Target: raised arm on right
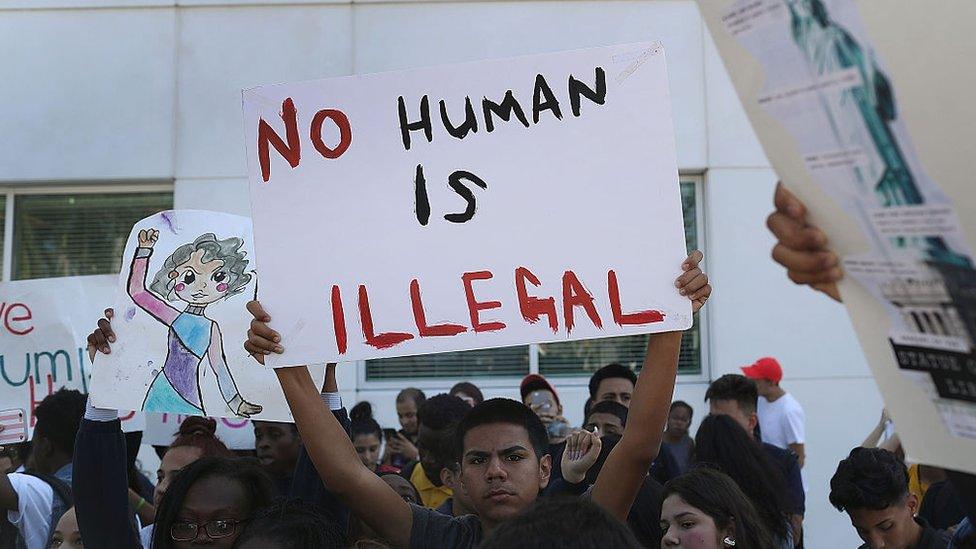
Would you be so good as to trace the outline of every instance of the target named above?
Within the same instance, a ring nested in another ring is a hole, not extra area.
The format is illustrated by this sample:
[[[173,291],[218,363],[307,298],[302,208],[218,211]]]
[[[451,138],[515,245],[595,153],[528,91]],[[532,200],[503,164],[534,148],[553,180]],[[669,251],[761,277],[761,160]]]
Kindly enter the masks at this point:
[[[169,327],[181,313],[151,292],[146,286],[149,259],[152,254],[154,245],[158,237],[158,230],[152,229],[148,230],[140,230],[138,237],[139,246],[136,250],[131,267],[127,287],[128,294],[138,306]]]
[[[275,371],[307,451],[324,484],[359,518],[396,547],[408,547],[412,524],[412,509],[384,481],[363,465],[349,437],[338,421],[325,405],[306,367],[277,368]],[[256,300],[248,304],[248,309],[254,317],[244,348],[263,365],[265,355],[282,352],[281,337],[267,326],[270,318]]]

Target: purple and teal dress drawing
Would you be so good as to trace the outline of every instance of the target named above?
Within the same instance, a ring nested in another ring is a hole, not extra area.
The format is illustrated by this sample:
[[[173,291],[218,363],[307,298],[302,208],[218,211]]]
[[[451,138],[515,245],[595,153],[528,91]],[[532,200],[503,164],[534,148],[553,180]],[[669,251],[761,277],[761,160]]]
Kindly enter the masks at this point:
[[[206,358],[215,374],[219,389],[229,409],[238,416],[247,417],[261,412],[262,406],[244,400],[228,367],[219,324],[205,315],[207,305],[242,292],[253,276],[245,271],[248,263],[242,250],[243,240],[235,237],[219,240],[211,233],[204,234],[191,243],[180,246],[167,258],[150,286],[146,286],[150,258],[159,233],[152,229],[139,231],[139,244],[132,262],[128,284],[128,293],[137,305],[169,328],[167,356],[162,369],[152,382],[142,407],[145,411],[163,411],[188,415],[206,415],[198,377],[199,367]],[[169,301],[183,301],[187,307],[181,311],[170,305]]]

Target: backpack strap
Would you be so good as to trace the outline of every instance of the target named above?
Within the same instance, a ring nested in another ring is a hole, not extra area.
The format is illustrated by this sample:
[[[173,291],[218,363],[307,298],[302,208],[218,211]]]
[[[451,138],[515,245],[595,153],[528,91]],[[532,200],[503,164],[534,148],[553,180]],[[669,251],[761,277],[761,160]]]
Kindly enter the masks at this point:
[[[64,503],[65,510],[73,506],[73,494],[71,486],[66,482],[51,474],[35,472],[27,472],[28,475],[38,478],[50,485],[56,496]]]

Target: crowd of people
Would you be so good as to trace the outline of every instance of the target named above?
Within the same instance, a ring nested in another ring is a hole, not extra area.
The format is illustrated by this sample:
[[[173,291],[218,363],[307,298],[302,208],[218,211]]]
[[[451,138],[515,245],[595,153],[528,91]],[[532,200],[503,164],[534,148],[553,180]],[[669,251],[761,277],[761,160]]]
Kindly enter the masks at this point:
[[[475,384],[461,381],[446,393],[429,396],[417,388],[402,389],[395,402],[400,429],[384,429],[373,416],[372,405],[362,401],[348,410],[341,398],[333,364],[327,365],[323,384],[316,387],[306,366],[274,370],[295,420],[294,424],[254,420],[255,450],[233,452],[217,437],[214,420],[192,417],[182,423],[172,443],[163,449],[155,486],[134,466],[139,434],[123,434],[117,410],[95,408],[77,391],[60,389],[38,404],[32,442],[3,447],[0,463],[0,547],[184,548],[198,545],[256,548],[356,547],[469,548],[603,547],[803,548],[806,499],[802,471],[806,458],[803,409],[781,386],[784,371],[775,359],[766,357],[711,382],[705,396],[708,411],[692,434],[695,405],[673,400],[681,333],[650,334],[640,372],[612,363],[592,372],[582,425],[574,426],[565,419],[557,385],[536,373],[523,378],[517,398],[486,398]],[[906,462],[896,435],[880,442],[888,420],[883,417],[877,429],[838,464],[830,485],[830,503],[845,514],[867,547],[914,549],[975,546],[976,483],[973,476]],[[809,231],[800,204],[780,189],[770,226],[779,239],[777,256],[795,279],[835,296],[836,264],[826,260],[825,242]],[[253,318],[245,347],[259,363],[286,345],[258,300],[247,305]],[[686,259],[676,285],[698,311],[712,292],[707,276],[699,269],[700,251]],[[109,352],[116,339],[109,310],[89,339],[91,353]]]

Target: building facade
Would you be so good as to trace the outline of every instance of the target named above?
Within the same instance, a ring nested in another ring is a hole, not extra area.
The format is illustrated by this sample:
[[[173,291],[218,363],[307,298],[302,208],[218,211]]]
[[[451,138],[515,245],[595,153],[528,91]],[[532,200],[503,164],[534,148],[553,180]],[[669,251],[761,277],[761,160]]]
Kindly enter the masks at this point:
[[[434,1],[182,0],[0,0],[0,136],[0,226],[3,280],[103,273],[117,271],[124,239],[134,220],[171,206],[249,214],[241,112],[241,90],[254,85],[382,71],[636,41],[661,40],[667,51],[688,246],[702,248],[716,293],[685,340],[676,395],[696,408],[696,423],[707,411],[702,400],[708,381],[768,355],[777,357],[785,368],[784,387],[798,398],[807,412],[808,547],[851,546],[857,538],[847,520],[827,503],[828,480],[839,460],[868,433],[880,414],[882,403],[843,308],[808,289],[793,286],[768,256],[773,242],[765,226],[776,178],[750,127],[693,0],[438,2]],[[340,379],[347,401],[370,399],[384,427],[397,425],[392,396],[405,386],[415,386],[435,395],[462,378],[476,382],[488,396],[516,396],[519,379],[531,371],[545,374],[558,386],[568,420],[580,424],[589,372],[610,361],[637,364],[642,355],[642,337],[542,345],[342,365]]]

